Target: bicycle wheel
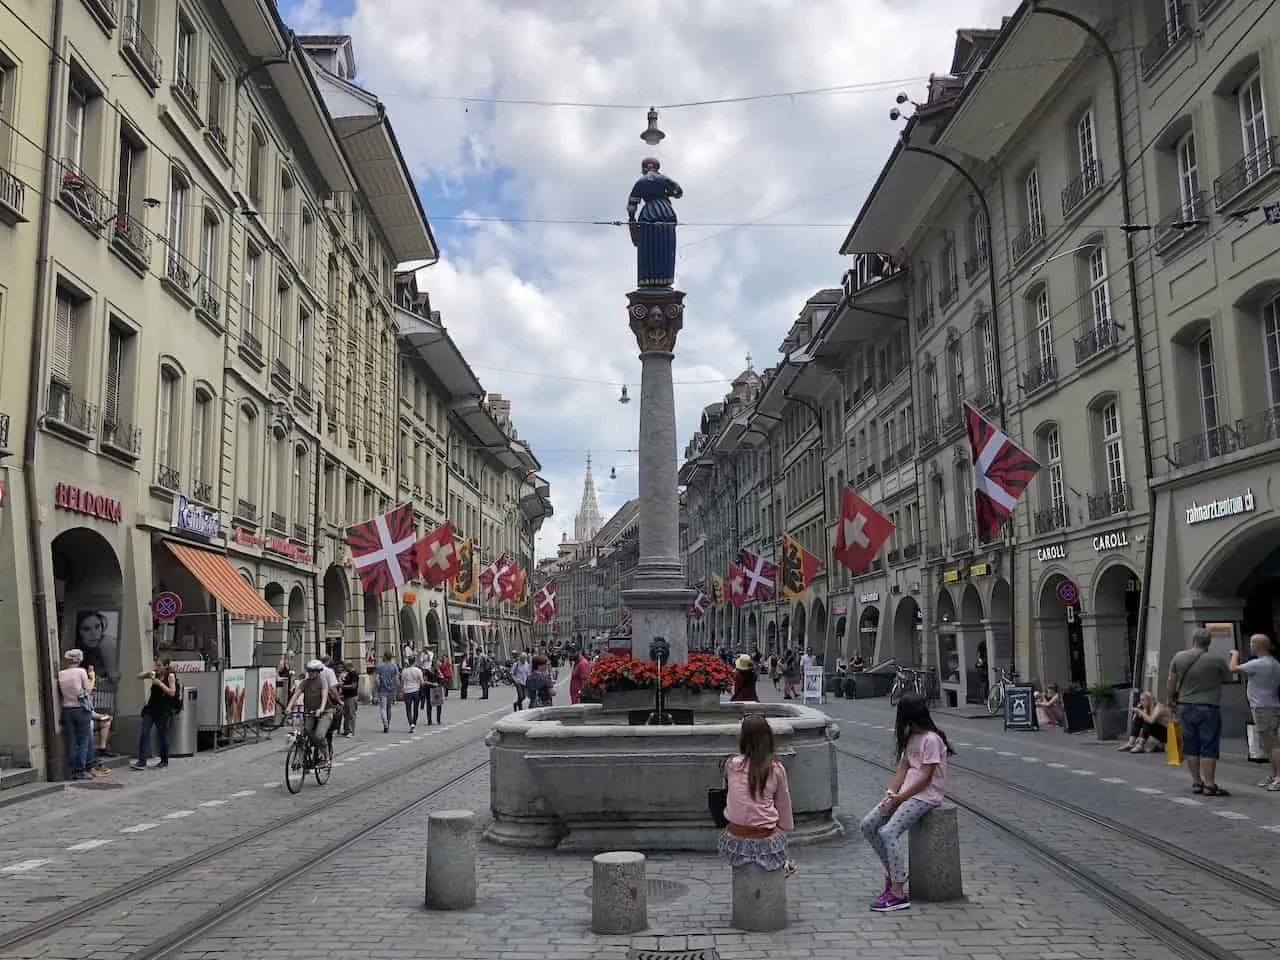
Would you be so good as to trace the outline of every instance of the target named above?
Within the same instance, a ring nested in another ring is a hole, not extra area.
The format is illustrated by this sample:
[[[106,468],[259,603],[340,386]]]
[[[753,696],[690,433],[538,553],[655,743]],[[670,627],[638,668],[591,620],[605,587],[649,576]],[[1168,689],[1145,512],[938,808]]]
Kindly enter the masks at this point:
[[[990,691],[987,700],[987,707],[990,715],[994,716],[998,714],[1003,706],[1005,693],[1003,684],[996,684]]]
[[[332,757],[326,749],[322,756],[318,756],[314,757],[314,764],[312,768],[317,784],[323,785],[328,782],[332,771]]]
[[[288,791],[293,794],[297,794],[301,789],[306,776],[306,759],[305,738],[300,737],[292,742],[286,753],[285,764],[285,781]]]

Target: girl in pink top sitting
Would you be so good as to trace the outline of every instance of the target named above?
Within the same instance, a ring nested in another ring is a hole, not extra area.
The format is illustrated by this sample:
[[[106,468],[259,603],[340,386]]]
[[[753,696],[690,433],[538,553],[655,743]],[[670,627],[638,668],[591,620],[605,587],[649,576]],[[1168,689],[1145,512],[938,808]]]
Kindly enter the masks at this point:
[[[883,798],[861,821],[860,832],[878,855],[886,870],[884,891],[870,908],[878,913],[909,909],[910,901],[905,890],[907,875],[906,850],[909,828],[945,800],[947,757],[953,753],[945,734],[937,728],[928,710],[926,697],[918,694],[907,694],[898,703],[895,729],[898,767]]]
[[[745,717],[740,728],[739,754],[726,760],[723,771],[727,790],[725,815],[730,823],[719,841],[719,850],[731,867],[754,864],[768,871],[784,869],[790,877],[796,868],[788,858],[786,832],[795,828],[786,770],[776,757],[773,733],[768,721],[761,715]]]

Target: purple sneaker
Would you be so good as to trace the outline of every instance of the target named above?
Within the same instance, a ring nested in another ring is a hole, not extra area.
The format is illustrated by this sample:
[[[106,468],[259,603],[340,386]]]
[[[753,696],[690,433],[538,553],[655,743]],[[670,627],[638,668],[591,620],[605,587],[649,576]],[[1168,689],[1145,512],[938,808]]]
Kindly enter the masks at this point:
[[[873,912],[891,912],[909,909],[911,905],[909,898],[899,896],[889,890],[870,905]]]
[[[882,896],[891,892],[892,890],[892,882],[890,876],[886,874],[884,885],[882,892]]]

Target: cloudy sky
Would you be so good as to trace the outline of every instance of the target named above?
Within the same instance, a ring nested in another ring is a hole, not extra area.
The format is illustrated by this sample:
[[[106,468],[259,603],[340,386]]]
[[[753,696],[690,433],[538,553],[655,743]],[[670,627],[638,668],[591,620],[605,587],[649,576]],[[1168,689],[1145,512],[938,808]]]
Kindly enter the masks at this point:
[[[887,115],[898,91],[922,100],[928,75],[949,68],[956,28],[994,26],[1017,5],[1009,0],[283,0],[282,14],[297,33],[349,33],[354,39],[359,81],[385,102],[442,248],[442,259],[422,277],[447,326],[489,391],[510,397],[517,426],[542,462],[558,513],[540,535],[539,554],[549,553],[572,523],[580,498],[585,457],[591,449],[604,516],[636,492],[637,405],[616,402],[623,383],[638,396],[639,363],[625,314],[625,292],[634,286],[634,254],[624,229],[589,222],[625,219],[625,200],[649,149],[639,140],[648,103],[658,103],[667,138],[655,154],[685,189],[676,284],[689,295],[675,367],[681,453],[705,405],[722,396],[750,357],[758,370],[777,362],[777,345],[809,294],[838,283],[846,267],[837,249],[897,135]],[[774,94],[744,102],[674,105]],[[499,103],[495,100],[573,103],[578,106]]]

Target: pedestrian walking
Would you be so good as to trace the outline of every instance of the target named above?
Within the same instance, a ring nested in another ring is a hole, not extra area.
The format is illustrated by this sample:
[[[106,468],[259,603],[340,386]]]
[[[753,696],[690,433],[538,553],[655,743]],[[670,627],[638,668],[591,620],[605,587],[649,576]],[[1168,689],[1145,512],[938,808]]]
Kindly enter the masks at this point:
[[[533,658],[529,677],[526,683],[529,704],[531,708],[552,706],[555,691],[553,682],[547,671],[548,667],[548,658],[540,655]]]
[[[377,679],[377,691],[380,717],[384,734],[389,731],[392,707],[395,701],[400,677],[400,670],[394,661],[393,653],[388,651],[383,654],[383,662],[376,668],[375,672]]]
[[[405,711],[410,733],[414,732],[419,715],[420,701],[420,694],[424,677],[422,671],[416,664],[416,657],[410,656],[408,665],[400,672],[400,691],[404,701]]]
[[[871,906],[872,911],[887,912],[908,909],[911,905],[905,886],[907,875],[906,848],[909,828],[944,801],[947,776],[947,757],[954,753],[945,735],[935,724],[929,712],[926,697],[910,692],[899,701],[895,725],[895,745],[899,764],[882,799],[861,819],[860,830],[883,864],[886,872],[884,890]]]
[[[732,868],[753,864],[767,871],[785,870],[788,877],[795,873],[795,864],[789,859],[786,832],[794,829],[793,809],[785,767],[777,757],[774,736],[768,720],[758,715],[745,717],[740,726],[738,754],[725,761],[722,772],[727,790],[725,813],[728,825],[718,842],[719,852]]]
[[[81,650],[73,648],[68,650],[63,656],[64,665],[57,675],[58,694],[60,698],[62,731],[66,742],[69,777],[73,780],[92,779],[88,771],[90,757],[92,700],[88,687],[88,674],[82,666],[84,656]]]
[[[437,662],[437,669],[443,681],[443,694],[446,699],[451,689],[453,676],[453,668],[449,659],[442,657]]]
[[[730,702],[759,702],[757,691],[757,676],[755,665],[750,656],[743,654],[736,658],[734,665],[735,669],[734,686]]]
[[[1246,697],[1252,712],[1255,730],[1262,754],[1270,759],[1270,774],[1257,784],[1270,792],[1280,793],[1280,663],[1274,655],[1273,644],[1268,635],[1257,633],[1250,636],[1250,648],[1254,658],[1242,664],[1238,650],[1232,649],[1229,667],[1233,673],[1247,676]]]
[[[1178,653],[1172,658],[1168,680],[1168,702],[1171,709],[1176,709],[1181,729],[1181,748],[1187,769],[1191,776],[1193,793],[1213,797],[1223,797],[1231,795],[1216,783],[1216,768],[1220,750],[1221,728],[1220,702],[1223,684],[1232,678],[1231,672],[1224,658],[1209,652],[1212,637],[1208,630],[1201,628],[1193,631],[1191,648]]]
[[[431,727],[433,711],[436,725],[442,725],[443,685],[444,681],[439,672],[434,666],[424,672],[424,685],[422,689],[422,699],[427,725]]]
[[[582,703],[582,698],[590,676],[590,664],[583,652],[575,649],[571,654],[572,665],[569,684],[570,703],[577,704]]]
[[[514,704],[514,709],[518,711],[522,710],[526,694],[526,685],[531,669],[527,652],[520,652],[512,669],[511,674],[516,693]]]
[[[468,692],[471,676],[471,661],[468,654],[465,653],[458,666],[458,672],[460,688],[460,699],[467,699]]]
[[[493,660],[486,654],[482,653],[479,658],[477,666],[478,680],[481,690],[481,699],[489,699],[489,691],[493,681],[494,665]]]
[[[359,677],[352,662],[348,661],[342,664],[343,673],[340,678],[340,687],[342,698],[342,733],[344,737],[354,737],[358,700]]]
[[[169,764],[169,742],[170,726],[176,694],[176,676],[172,670],[169,658],[158,658],[150,671],[139,674],[139,679],[146,680],[146,700],[142,708],[137,757],[129,766],[134,770],[145,770],[149,759],[152,730],[156,734],[158,757],[156,768],[167,768]]]

